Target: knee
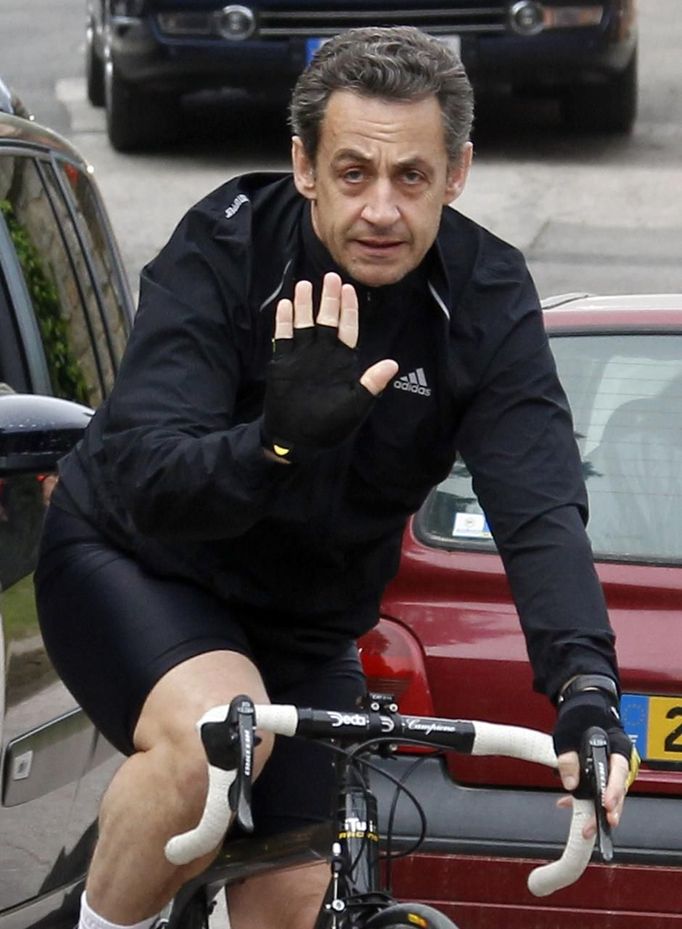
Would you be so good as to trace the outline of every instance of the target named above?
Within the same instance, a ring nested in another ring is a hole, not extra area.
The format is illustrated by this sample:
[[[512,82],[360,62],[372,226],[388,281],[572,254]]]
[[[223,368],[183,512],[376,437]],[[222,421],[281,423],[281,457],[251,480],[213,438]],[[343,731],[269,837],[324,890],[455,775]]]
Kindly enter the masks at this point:
[[[178,801],[188,812],[189,819],[193,821],[201,811],[205,800],[208,782],[207,759],[199,738],[189,738],[185,740],[176,740],[159,747],[159,754],[166,763],[172,790]]]
[[[166,775],[160,779],[188,812],[188,817],[191,822],[201,813],[206,797],[208,781],[208,762],[204,747],[198,734],[193,728],[186,732],[168,738],[151,750],[154,755],[154,765],[157,770],[163,770]],[[264,734],[255,750],[254,777],[258,777],[272,751],[274,739],[270,734]]]

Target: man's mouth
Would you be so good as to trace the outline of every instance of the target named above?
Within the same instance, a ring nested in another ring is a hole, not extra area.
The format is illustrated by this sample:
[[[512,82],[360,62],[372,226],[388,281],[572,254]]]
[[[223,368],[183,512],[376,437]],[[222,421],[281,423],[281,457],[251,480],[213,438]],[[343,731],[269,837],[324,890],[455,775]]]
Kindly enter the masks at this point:
[[[385,252],[396,249],[403,244],[402,240],[376,239],[370,239],[364,238],[355,240],[362,248],[375,251],[385,251]]]

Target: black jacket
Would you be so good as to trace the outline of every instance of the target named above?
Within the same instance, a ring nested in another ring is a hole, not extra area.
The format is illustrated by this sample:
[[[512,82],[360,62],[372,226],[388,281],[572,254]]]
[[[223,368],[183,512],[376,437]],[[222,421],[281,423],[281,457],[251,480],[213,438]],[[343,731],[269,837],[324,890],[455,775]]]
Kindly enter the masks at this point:
[[[260,418],[277,298],[292,293],[295,279],[313,276],[317,282],[334,263],[310,228],[308,205],[296,192],[289,176],[250,174],[224,184],[188,212],[161,253],[142,272],[139,312],[113,395],[97,413],[83,441],[63,464],[56,504],[78,512],[154,571],[191,578],[230,601],[288,613],[324,634],[359,635],[375,622],[381,591],[398,568],[402,529],[432,487],[447,476],[457,449],[473,474],[475,488],[503,558],[527,640],[537,687],[552,696],[569,676],[579,671],[616,674],[612,637],[585,530],[586,497],[568,404],[557,379],[533,285],[521,254],[454,210],[446,207],[435,244],[422,267],[396,286],[360,289],[360,368],[385,356],[397,359],[401,369],[352,440],[306,464],[286,466],[266,461],[261,449]]]

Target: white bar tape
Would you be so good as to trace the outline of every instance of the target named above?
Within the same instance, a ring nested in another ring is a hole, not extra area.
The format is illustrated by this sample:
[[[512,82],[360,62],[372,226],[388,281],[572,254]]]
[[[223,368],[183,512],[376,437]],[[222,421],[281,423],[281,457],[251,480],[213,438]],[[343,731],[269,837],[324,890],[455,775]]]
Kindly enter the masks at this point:
[[[590,861],[595,838],[585,839],[582,834],[583,827],[594,814],[594,806],[592,800],[577,800],[573,797],[573,809],[569,833],[564,851],[558,860],[534,869],[528,877],[528,889],[536,896],[546,896],[575,882],[582,874]],[[474,725],[476,733],[472,750],[473,755],[501,755],[544,764],[550,767],[556,767],[557,761],[551,736],[547,734],[521,727],[511,727],[476,721]]]
[[[578,800],[574,798],[571,825],[565,849],[560,859],[534,869],[530,874],[527,882],[529,890],[536,896],[546,896],[575,882],[582,874],[589,864],[596,837],[585,839],[582,834],[582,830],[588,819],[594,815],[594,803],[590,800]]]
[[[557,763],[551,735],[526,728],[474,721],[475,735],[471,755],[500,755],[525,760],[555,768]]]
[[[174,865],[184,865],[215,850],[222,841],[227,831],[232,816],[228,801],[228,791],[236,776],[236,772],[232,770],[228,771],[208,765],[209,783],[206,802],[200,822],[194,829],[170,838],[165,847],[165,857]]]
[[[255,704],[256,727],[266,731],[287,736],[295,735],[298,722],[298,712],[296,707],[292,705],[261,705]],[[196,727],[199,731],[203,724],[211,722],[224,722],[230,709],[229,705],[214,706],[206,712],[197,723]]]
[[[255,705],[256,727],[279,735],[290,736],[295,735],[298,723],[298,713],[296,707],[292,705]]]

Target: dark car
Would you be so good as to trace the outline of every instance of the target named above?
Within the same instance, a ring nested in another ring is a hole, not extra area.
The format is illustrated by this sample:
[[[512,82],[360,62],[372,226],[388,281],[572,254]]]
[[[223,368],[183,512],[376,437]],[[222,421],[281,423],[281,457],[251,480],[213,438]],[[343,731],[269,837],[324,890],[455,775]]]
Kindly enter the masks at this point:
[[[132,150],[168,140],[179,131],[179,103],[181,95],[213,88],[239,88],[284,97],[320,42],[345,29],[363,25],[414,25],[458,47],[467,70],[477,88],[508,88],[526,94],[550,94],[560,99],[565,120],[573,127],[626,133],[634,122],[637,104],[637,36],[634,0],[449,0],[348,0],[341,4],[327,0],[261,0],[257,3],[227,4],[214,0],[87,0],[86,65],[88,96],[93,105],[106,106],[109,138],[116,149]]]
[[[444,910],[464,929],[664,929],[682,926],[679,890],[682,883],[682,395],[682,295],[556,299],[544,312],[553,352],[574,413],[575,429],[590,499],[589,532],[618,643],[625,726],[645,762],[630,793],[621,824],[615,833],[615,864],[593,863],[578,884],[540,901],[525,888],[526,876],[538,858],[558,858],[567,827],[567,813],[554,807],[560,791],[556,777],[530,765],[459,757],[416,756],[405,753],[385,764],[415,792],[428,815],[428,835],[419,853],[393,863],[394,888],[400,897],[422,899]],[[554,712],[545,698],[533,692],[525,645],[499,557],[464,464],[457,461],[449,477],[435,489],[405,534],[401,571],[383,599],[381,624],[363,640],[363,659],[373,690],[396,693],[407,712],[490,720],[552,731]],[[419,822],[412,804],[401,799],[395,817],[396,847],[409,846],[419,833]],[[393,788],[378,782],[382,794]]]
[[[131,324],[132,304],[120,259],[90,167],[63,138],[17,114],[16,98],[6,93],[0,97],[0,633],[0,741],[2,754],[0,822],[0,926],[15,929],[36,925],[49,916],[52,925],[73,925],[85,867],[90,855],[100,795],[120,759],[94,729],[58,679],[46,655],[37,624],[32,581],[43,514],[54,480],[55,462],[78,438],[91,412],[109,393]]]

